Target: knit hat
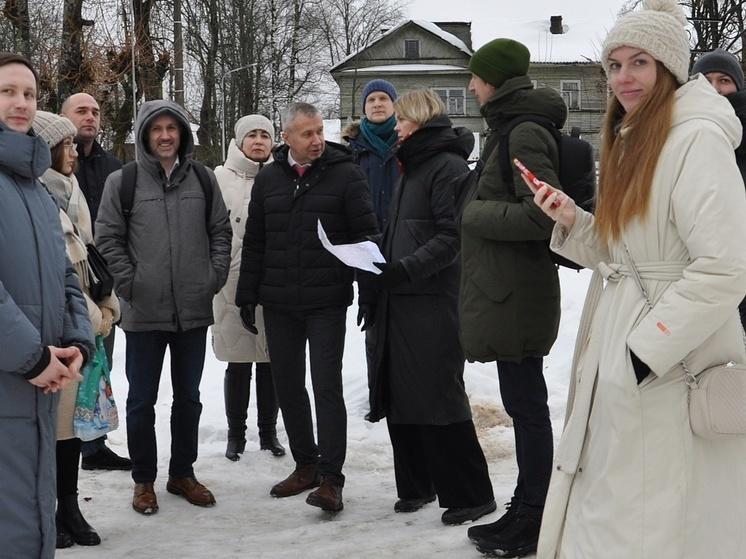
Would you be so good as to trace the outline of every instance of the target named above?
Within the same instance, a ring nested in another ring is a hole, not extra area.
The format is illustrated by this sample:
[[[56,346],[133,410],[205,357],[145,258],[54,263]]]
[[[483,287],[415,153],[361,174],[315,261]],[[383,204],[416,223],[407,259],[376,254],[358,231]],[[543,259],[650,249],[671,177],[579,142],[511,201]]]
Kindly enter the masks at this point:
[[[529,69],[530,53],[526,46],[514,40],[505,38],[497,38],[479,48],[472,56],[468,68],[470,72],[493,86],[498,87],[511,78],[526,75]]]
[[[393,84],[386,80],[382,79],[375,79],[370,81],[364,86],[361,97],[361,104],[364,112],[366,100],[369,95],[374,92],[379,91],[386,93],[390,98],[392,102],[396,100],[398,96],[396,89]]]
[[[275,136],[274,126],[271,121],[265,116],[257,114],[253,114],[251,115],[243,116],[235,123],[234,130],[235,135],[234,136],[236,145],[240,149],[245,138],[252,130],[262,130],[267,132],[274,142]]]
[[[643,50],[662,63],[674,76],[679,84],[687,83],[689,75],[690,46],[685,28],[687,22],[684,12],[675,0],[644,0],[640,11],[632,12],[620,18],[608,34],[603,45],[601,60],[604,69],[608,76],[608,59],[612,51],[623,46],[637,48]]]
[[[33,131],[40,137],[52,148],[68,137],[75,137],[77,130],[73,123],[68,118],[45,111],[37,111],[33,123]]]
[[[692,74],[700,73],[705,74],[712,72],[719,72],[728,75],[733,81],[739,91],[744,87],[744,74],[740,63],[735,55],[721,48],[718,48],[701,56],[694,64],[692,70]]]

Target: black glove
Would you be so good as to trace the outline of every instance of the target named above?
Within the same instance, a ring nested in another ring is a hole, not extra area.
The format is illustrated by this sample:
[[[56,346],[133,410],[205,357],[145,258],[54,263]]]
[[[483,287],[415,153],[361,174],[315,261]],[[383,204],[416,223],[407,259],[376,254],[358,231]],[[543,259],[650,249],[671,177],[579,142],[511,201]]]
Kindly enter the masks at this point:
[[[248,304],[240,307],[240,316],[243,327],[249,332],[255,335],[258,335],[258,330],[255,325],[255,315],[256,305],[252,304]]]
[[[401,261],[398,261],[390,263],[375,263],[373,264],[383,272],[377,277],[378,283],[382,289],[391,289],[405,282],[409,281],[409,277]]]
[[[375,321],[376,306],[372,304],[366,304],[362,303],[364,304],[359,304],[359,308],[357,316],[357,325],[361,327],[361,331],[365,331],[372,327]]]

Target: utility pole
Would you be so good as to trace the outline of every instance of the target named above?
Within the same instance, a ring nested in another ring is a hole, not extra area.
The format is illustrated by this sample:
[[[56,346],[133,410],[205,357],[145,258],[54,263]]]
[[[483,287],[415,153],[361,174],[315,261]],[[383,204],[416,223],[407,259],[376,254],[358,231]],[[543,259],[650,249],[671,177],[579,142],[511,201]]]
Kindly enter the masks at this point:
[[[184,107],[184,64],[183,45],[181,0],[173,0],[174,36],[174,101],[179,105]]]

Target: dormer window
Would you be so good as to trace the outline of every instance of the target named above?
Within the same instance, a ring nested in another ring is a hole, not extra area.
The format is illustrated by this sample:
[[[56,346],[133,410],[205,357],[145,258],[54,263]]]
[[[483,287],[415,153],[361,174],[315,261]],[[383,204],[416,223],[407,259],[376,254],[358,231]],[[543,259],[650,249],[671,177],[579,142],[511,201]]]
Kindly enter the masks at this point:
[[[407,59],[420,59],[420,40],[404,40],[404,57]]]

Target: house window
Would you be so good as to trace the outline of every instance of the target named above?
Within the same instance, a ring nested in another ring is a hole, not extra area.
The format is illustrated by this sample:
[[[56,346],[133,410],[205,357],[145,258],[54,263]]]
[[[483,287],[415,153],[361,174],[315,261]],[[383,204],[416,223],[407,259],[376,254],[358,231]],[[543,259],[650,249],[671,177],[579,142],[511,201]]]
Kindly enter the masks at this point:
[[[581,110],[580,91],[580,80],[561,80],[560,85],[560,92],[569,110]]]
[[[420,40],[405,40],[404,43],[405,59],[420,59]]]
[[[433,91],[440,96],[441,99],[446,106],[449,115],[465,115],[465,88],[434,88]]]

